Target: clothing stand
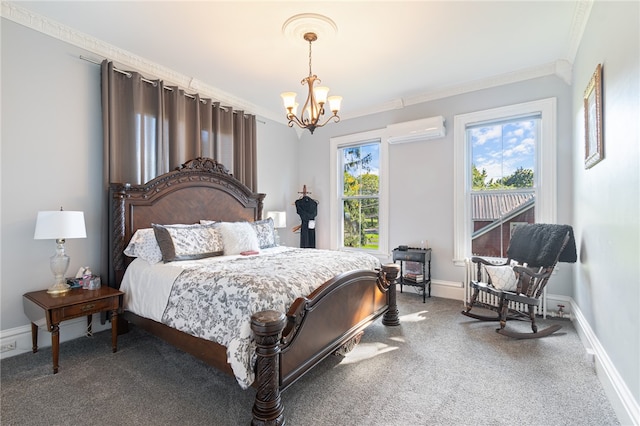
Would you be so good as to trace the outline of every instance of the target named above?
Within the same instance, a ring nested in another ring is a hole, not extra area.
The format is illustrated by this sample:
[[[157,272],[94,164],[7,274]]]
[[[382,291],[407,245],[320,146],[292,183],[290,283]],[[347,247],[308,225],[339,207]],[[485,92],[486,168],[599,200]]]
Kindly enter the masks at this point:
[[[303,184],[303,189],[300,193],[300,191],[298,191],[298,194],[302,194],[303,197],[309,195],[307,194],[311,194],[311,192],[307,192],[307,189],[306,184]],[[299,232],[301,228],[302,225],[297,225],[292,228],[292,232]],[[295,202],[291,204],[295,206],[296,205]]]
[[[306,185],[303,185],[303,191],[298,193],[303,195],[294,202],[296,210],[302,221],[301,225],[298,225],[293,228],[293,232],[300,231],[300,248],[315,248],[315,218],[317,214],[317,208],[318,202],[310,197],[311,192],[308,191]]]

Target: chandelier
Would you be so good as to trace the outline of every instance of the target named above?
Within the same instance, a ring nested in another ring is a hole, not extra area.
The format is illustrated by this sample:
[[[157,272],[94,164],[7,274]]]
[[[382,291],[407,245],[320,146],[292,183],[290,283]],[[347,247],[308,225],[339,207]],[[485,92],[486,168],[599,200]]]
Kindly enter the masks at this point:
[[[308,89],[308,95],[299,118],[297,115],[297,109],[299,105],[295,100],[296,96],[296,92],[285,92],[281,94],[287,114],[288,126],[293,127],[294,123],[304,129],[308,129],[312,135],[316,128],[324,126],[332,119],[337,123],[341,120],[338,114],[341,104],[342,96],[332,96],[328,97],[329,88],[324,86],[315,86],[316,83],[321,83],[320,79],[312,73],[312,42],[317,41],[317,34],[313,32],[306,32],[303,36],[304,40],[309,41],[309,75],[300,81],[302,85],[307,85]],[[322,122],[328,100],[331,115]]]

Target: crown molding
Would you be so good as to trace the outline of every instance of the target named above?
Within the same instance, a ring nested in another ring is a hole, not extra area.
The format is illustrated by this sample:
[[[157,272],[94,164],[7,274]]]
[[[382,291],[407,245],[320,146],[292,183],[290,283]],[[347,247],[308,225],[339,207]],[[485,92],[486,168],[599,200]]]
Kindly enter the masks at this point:
[[[454,86],[440,90],[410,97],[405,100],[405,105],[412,105],[416,104],[458,95],[466,93],[509,84],[551,75],[557,75],[557,69],[556,62],[546,64],[516,71],[469,82],[469,83]]]
[[[360,109],[345,113],[341,112],[341,120],[345,120],[354,118],[361,117],[393,110],[402,109],[405,105],[402,99],[398,98],[382,103],[370,106],[370,107]]]
[[[572,64],[574,61],[591,12],[594,0],[586,0],[582,1],[578,1],[574,10],[574,13],[570,30],[570,40],[566,58],[568,62]]]
[[[278,122],[286,123],[281,116],[259,107],[254,104],[216,87],[180,73],[81,32],[55,21],[25,9],[14,3],[3,1],[1,3],[0,16],[31,29],[80,48],[100,57],[98,64],[103,59],[108,59],[126,67],[130,67],[143,74],[148,74],[177,86],[188,92],[196,92],[235,109],[266,118]]]
[[[387,111],[454,96],[476,91],[551,75],[555,75],[559,77],[569,85],[571,86],[572,66],[567,60],[559,60],[550,63],[513,72],[478,80],[463,84],[443,88],[404,98],[396,99],[387,102],[370,108],[361,109],[342,116],[342,119],[354,118]]]

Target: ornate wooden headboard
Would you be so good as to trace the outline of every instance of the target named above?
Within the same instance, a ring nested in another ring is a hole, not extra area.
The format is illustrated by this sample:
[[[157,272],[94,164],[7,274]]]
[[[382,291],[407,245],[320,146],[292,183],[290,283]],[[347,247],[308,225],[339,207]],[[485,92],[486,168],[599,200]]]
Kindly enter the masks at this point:
[[[116,183],[110,185],[109,234],[109,263],[108,282],[110,286],[119,288],[125,269],[132,259],[122,253],[137,229],[150,228],[152,223],[162,224],[197,223],[202,219],[221,221],[252,221],[261,219],[265,194],[255,193],[231,175],[225,167],[211,158],[196,158],[169,172],[141,185],[135,185]]]

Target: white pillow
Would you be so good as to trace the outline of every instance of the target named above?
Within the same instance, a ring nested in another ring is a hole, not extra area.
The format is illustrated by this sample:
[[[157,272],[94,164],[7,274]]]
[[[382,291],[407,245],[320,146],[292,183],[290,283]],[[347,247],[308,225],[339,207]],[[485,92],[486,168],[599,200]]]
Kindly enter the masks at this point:
[[[514,271],[512,266],[507,265],[499,266],[494,266],[484,265],[485,268],[491,280],[492,285],[497,289],[507,291],[515,291],[517,287],[517,279]]]
[[[220,222],[216,224],[222,236],[225,255],[235,255],[247,251],[258,251],[260,247],[254,227],[248,222]]]
[[[124,251],[124,254],[130,257],[138,257],[143,259],[152,264],[159,263],[162,259],[162,254],[156,239],[154,231],[152,228],[144,228],[136,231]]]

